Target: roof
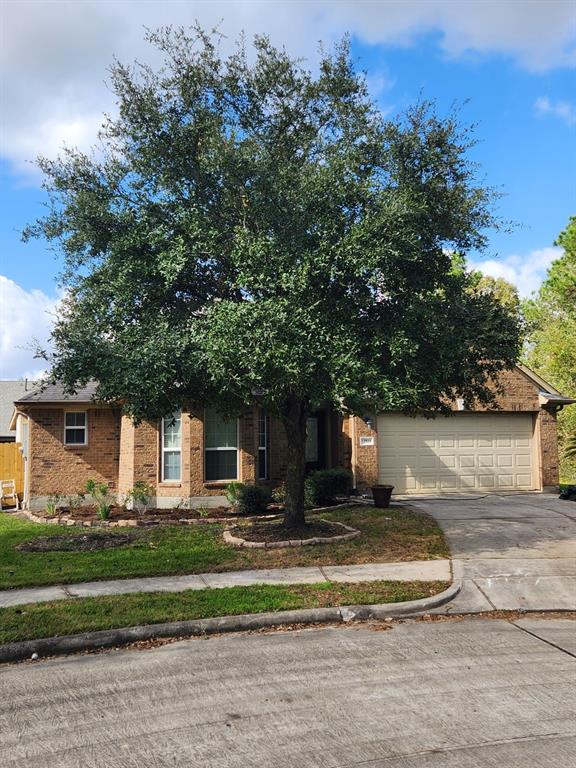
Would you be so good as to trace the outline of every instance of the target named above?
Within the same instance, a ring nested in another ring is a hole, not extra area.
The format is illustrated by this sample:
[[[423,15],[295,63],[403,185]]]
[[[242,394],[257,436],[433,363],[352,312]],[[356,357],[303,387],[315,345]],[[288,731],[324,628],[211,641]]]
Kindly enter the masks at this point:
[[[567,405],[575,403],[575,399],[565,396],[556,389],[538,374],[522,363],[518,363],[516,367],[539,388],[540,402],[543,404],[554,403],[560,405]]]
[[[28,405],[36,403],[89,403],[95,401],[96,390],[98,385],[96,381],[91,381],[84,387],[80,388],[73,394],[66,394],[63,385],[59,383],[45,385],[23,395],[18,399],[13,400],[15,405]]]
[[[0,380],[0,437],[15,437],[15,431],[9,428],[15,401],[24,396],[35,386],[36,382],[25,379],[19,380]]]

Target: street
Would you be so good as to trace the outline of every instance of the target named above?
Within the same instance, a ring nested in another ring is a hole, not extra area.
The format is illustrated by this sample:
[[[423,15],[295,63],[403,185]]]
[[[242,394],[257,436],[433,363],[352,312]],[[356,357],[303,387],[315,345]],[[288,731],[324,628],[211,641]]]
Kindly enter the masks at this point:
[[[161,768],[178,766],[212,768],[367,768],[484,768],[488,766],[562,768],[573,765],[576,753],[576,622],[566,619],[520,619],[513,624],[503,620],[472,618],[435,621],[407,621],[384,631],[365,626],[314,629],[183,641],[148,650],[126,650],[3,667],[0,672],[0,764],[5,768]]]

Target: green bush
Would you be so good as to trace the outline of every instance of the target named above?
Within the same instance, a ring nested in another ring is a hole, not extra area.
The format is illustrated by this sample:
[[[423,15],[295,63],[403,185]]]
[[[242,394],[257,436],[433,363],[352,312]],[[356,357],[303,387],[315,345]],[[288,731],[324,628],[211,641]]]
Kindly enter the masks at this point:
[[[263,514],[267,511],[267,507],[271,500],[271,496],[270,492],[261,486],[249,485],[238,482],[231,482],[226,487],[226,496],[229,502],[240,514],[251,515]]]
[[[351,477],[349,472],[340,468],[319,470],[312,473],[306,480],[307,496],[309,495],[314,505],[323,505],[333,503],[338,496],[348,496],[351,482]]]
[[[133,488],[127,491],[124,501],[125,505],[142,512],[145,512],[149,503],[154,490],[150,484],[142,480],[137,480],[134,484]]]
[[[240,514],[249,515],[256,515],[265,514],[271,499],[270,494],[265,488],[255,485],[242,485],[238,493],[238,498],[236,504],[236,508]]]
[[[272,490],[272,500],[278,504],[283,505],[285,504],[286,496],[286,486],[285,482],[283,482]],[[304,494],[305,494],[304,503],[305,509],[311,509],[315,504],[311,488],[306,479],[305,483]]]
[[[52,516],[57,514],[58,510],[60,507],[60,501],[64,498],[61,494],[57,493],[49,494],[46,506],[46,510],[47,514]]]
[[[92,479],[89,479],[86,484],[86,491],[92,498],[95,504],[98,516],[103,520],[108,519],[111,510],[113,498],[110,493],[108,485],[104,482],[100,483]]]
[[[226,487],[226,497],[229,503],[235,507],[238,503],[240,494],[242,489],[245,487],[243,483],[239,482],[229,482]]]

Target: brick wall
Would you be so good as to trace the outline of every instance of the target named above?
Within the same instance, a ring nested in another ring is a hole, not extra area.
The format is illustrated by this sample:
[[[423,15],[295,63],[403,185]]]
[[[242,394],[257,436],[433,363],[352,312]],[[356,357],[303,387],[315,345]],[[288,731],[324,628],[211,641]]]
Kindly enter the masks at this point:
[[[559,485],[559,460],[557,436],[557,423],[555,414],[543,409],[539,412],[536,434],[539,439],[540,455],[540,469],[542,481],[543,488],[554,488]]]
[[[140,479],[154,487],[158,504],[168,505],[180,499],[217,497],[222,499],[226,483],[206,483],[204,479],[204,412],[200,411],[182,414],[182,480],[177,483],[161,483],[159,423],[145,421],[135,426],[129,418],[110,408],[87,408],[89,441],[87,447],[66,447],[63,442],[64,424],[64,408],[52,407],[30,408],[30,497],[46,496],[57,492],[67,494],[81,490],[89,478],[108,483],[111,489],[123,494]],[[361,418],[329,414],[328,426],[333,438],[329,440],[328,465],[354,468],[358,490],[364,491],[378,481],[376,416],[372,415],[372,428]],[[544,487],[558,484],[558,457],[555,415],[541,409],[538,398],[538,387],[518,369],[501,375],[500,381],[505,391],[497,398],[502,411],[538,413],[536,436],[539,446],[540,471]],[[255,405],[239,421],[239,479],[243,482],[255,482],[257,472],[258,410]],[[286,439],[280,420],[270,418],[269,486],[274,487],[286,476]],[[373,445],[360,445],[362,437],[373,438]],[[70,408],[66,410],[85,410],[81,408]]]
[[[30,470],[29,491],[31,498],[46,496],[54,493],[71,494],[83,490],[89,479],[107,483],[113,492],[118,489],[118,479],[120,438],[120,415],[117,410],[108,408],[87,408],[88,422],[88,446],[64,446],[64,408],[30,408],[30,451],[29,466]],[[67,407],[67,411],[84,409]]]
[[[520,412],[527,411],[536,412],[540,410],[539,391],[536,384],[517,368],[501,373],[496,383],[491,386],[493,390],[500,388],[501,392],[497,393],[496,402],[499,410],[511,412]],[[491,410],[479,405],[473,409],[480,411]],[[452,408],[457,409],[456,402]]]
[[[123,417],[120,450],[120,490],[124,493],[140,479],[154,488],[157,503],[161,506],[176,503],[183,499],[224,496],[227,482],[204,482],[204,411],[200,410],[195,412],[182,411],[182,475],[180,481],[161,481],[161,439],[159,422],[144,421],[135,426],[128,417]],[[253,408],[239,420],[239,480],[249,483],[255,481],[257,446],[257,409]]]
[[[534,438],[537,444],[540,476],[542,487],[557,487],[559,480],[559,468],[556,419],[556,415],[542,409],[539,399],[539,387],[521,371],[516,368],[500,375],[498,383],[501,391],[497,395],[498,412],[525,412],[537,415],[537,426]],[[363,418],[351,417],[344,421],[343,434],[353,445],[349,452],[351,465],[354,469],[358,491],[363,492],[376,482],[378,477],[377,432],[367,426]],[[374,446],[360,446],[360,437],[374,437]],[[483,411],[492,410],[479,406],[473,410]],[[455,411],[459,409],[455,401],[452,406]],[[373,426],[376,427],[376,419],[373,415]]]

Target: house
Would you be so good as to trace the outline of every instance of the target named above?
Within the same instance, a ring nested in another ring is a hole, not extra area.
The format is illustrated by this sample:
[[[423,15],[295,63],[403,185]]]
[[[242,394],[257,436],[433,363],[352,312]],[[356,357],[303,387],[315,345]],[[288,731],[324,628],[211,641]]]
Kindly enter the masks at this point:
[[[0,481],[7,481],[14,480],[17,493],[22,495],[24,488],[24,463],[20,447],[16,442],[16,430],[11,428],[11,422],[14,409],[14,402],[34,389],[35,383],[24,379],[21,380],[0,380]]]
[[[225,487],[231,480],[275,486],[285,474],[285,442],[281,425],[256,404],[237,420],[227,421],[212,409],[179,411],[158,421],[146,421],[136,425],[117,408],[95,402],[95,383],[68,397],[57,384],[23,394],[16,400],[11,426],[17,430],[26,464],[24,502],[31,508],[41,508],[51,493],[71,494],[82,489],[90,478],[107,484],[120,498],[140,479],[153,487],[155,505],[164,509],[185,502],[197,507],[225,504]],[[558,486],[557,410],[575,401],[565,397],[527,368],[520,365],[501,376],[497,410],[464,410],[463,402],[455,401],[452,416],[410,417],[397,413],[368,414],[362,418],[337,414],[324,407],[309,416],[306,453],[308,470],[340,466],[350,469],[357,492],[364,492],[377,483],[391,483],[398,494],[548,490]]]

